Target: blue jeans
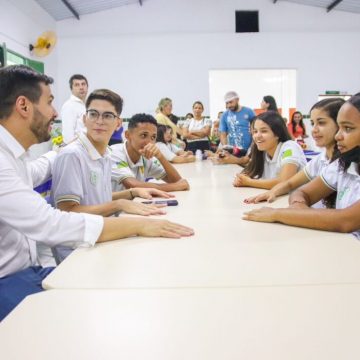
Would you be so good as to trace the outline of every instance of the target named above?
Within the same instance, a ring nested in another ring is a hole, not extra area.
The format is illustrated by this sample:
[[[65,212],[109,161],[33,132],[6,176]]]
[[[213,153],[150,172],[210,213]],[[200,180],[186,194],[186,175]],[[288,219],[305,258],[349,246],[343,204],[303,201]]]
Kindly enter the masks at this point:
[[[0,321],[18,305],[26,296],[43,291],[41,284],[43,279],[55,268],[51,267],[43,268],[40,266],[33,266],[2,278],[0,280]]]

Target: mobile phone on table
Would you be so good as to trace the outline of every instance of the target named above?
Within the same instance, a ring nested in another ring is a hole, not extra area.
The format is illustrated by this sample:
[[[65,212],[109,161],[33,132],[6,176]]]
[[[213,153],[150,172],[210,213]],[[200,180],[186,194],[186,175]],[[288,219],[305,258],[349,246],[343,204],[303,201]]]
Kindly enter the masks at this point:
[[[176,206],[178,205],[178,201],[173,199],[169,200],[164,200],[148,201],[142,201],[143,204],[166,204],[168,206]]]

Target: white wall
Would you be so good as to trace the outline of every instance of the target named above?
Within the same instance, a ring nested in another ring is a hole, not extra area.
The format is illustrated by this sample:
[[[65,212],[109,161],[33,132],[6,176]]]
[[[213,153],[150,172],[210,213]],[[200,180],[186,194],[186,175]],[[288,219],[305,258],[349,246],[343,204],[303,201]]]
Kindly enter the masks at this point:
[[[358,62],[360,55],[360,15],[336,11],[328,13],[323,9],[279,1],[275,4],[270,0],[145,0],[142,8],[138,3],[99,13],[82,16],[80,20],[72,19],[57,22],[58,43],[54,53],[45,58],[46,71],[56,78],[55,93],[58,107],[69,97],[68,78],[75,72],[83,73],[89,78],[90,88],[107,87],[119,92],[125,99],[124,117],[140,111],[153,112],[160,98],[168,95],[174,102],[174,113],[181,115],[189,111],[194,100],[202,100],[209,114],[209,70],[222,69],[288,68],[297,70],[298,78],[297,105],[305,113],[317,99],[317,95],[327,89],[337,89],[351,92],[360,91],[360,73]],[[13,43],[14,50],[25,53],[27,44],[43,31],[50,29],[54,21],[31,0],[0,0],[0,32],[6,31],[25,45],[19,48]],[[260,10],[260,34],[235,34],[235,10]],[[263,95],[259,88],[259,96]]]
[[[153,112],[160,98],[168,95],[174,102],[174,113],[182,115],[189,111],[194,100],[202,100],[208,114],[209,104],[209,69],[222,69],[287,68],[296,69],[298,86],[297,97],[298,108],[306,112],[317,99],[318,95],[328,89],[348,90],[353,93],[360,90],[360,69],[357,62],[360,57],[359,33],[265,33],[240,35],[236,34],[182,34],[160,35],[130,35],[107,37],[84,37],[63,39],[59,47],[59,97],[64,101],[69,93],[67,82],[70,75],[75,72],[82,72],[89,78],[91,88],[108,87],[120,93],[125,98],[124,116],[128,116],[136,112]],[[259,97],[264,96],[263,91],[259,88]]]
[[[34,43],[39,35],[48,30],[56,30],[56,22],[40,7],[32,0],[0,0],[0,43],[6,43],[7,48],[16,52],[28,58],[43,62],[45,65],[45,72],[49,75],[57,79],[57,59],[56,48],[46,58],[37,58],[32,56],[28,47],[30,43]]]
[[[83,16],[80,21],[72,19],[58,22],[59,46],[58,88],[61,101],[65,101],[69,94],[67,79],[75,72],[82,72],[89,78],[90,88],[108,87],[119,92],[125,98],[124,116],[129,116],[136,112],[154,112],[160,97],[169,96],[174,100],[174,113],[182,115],[189,111],[194,100],[202,100],[206,108],[205,112],[209,114],[209,70],[216,69],[292,68],[297,69],[298,77],[297,106],[306,112],[317,99],[317,95],[328,89],[339,89],[351,92],[358,91],[360,87],[360,71],[357,63],[360,55],[359,37],[360,27],[360,15],[336,11],[328,13],[323,9],[282,2],[273,5],[272,0],[191,0],[147,0],[142,7],[135,4],[100,13]],[[260,10],[260,34],[235,34],[235,10]],[[259,88],[259,98],[264,93]]]

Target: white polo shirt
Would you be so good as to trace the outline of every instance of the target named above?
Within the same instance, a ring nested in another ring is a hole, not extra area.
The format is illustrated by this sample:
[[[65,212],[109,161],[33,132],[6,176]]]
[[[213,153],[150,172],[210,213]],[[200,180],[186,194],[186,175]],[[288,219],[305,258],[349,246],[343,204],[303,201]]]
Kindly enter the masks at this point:
[[[136,178],[137,180],[145,182],[149,178],[154,178],[158,180],[163,179],[167,174],[157,158],[147,159],[141,155],[136,165],[131,161],[126,148],[126,142],[123,144],[115,144],[110,147],[112,151],[111,155],[112,163],[112,179],[113,191],[119,191],[125,189],[125,186],[121,183],[127,178]]]
[[[193,131],[199,131],[203,130],[206,126],[209,126],[211,129],[212,123],[211,121],[212,120],[203,118],[202,120],[196,120],[192,118],[185,121],[183,125],[183,128],[187,128],[190,132]],[[206,135],[205,137],[198,139],[188,139],[187,142],[202,141],[208,141],[208,137]]]
[[[61,109],[62,130],[62,134],[64,142],[67,143],[71,142],[77,135],[81,133],[86,132],[86,128],[83,122],[83,116],[86,112],[86,108],[84,102],[79,98],[73,95],[71,95],[69,99],[64,103]]]
[[[51,200],[56,208],[60,202],[67,201],[73,201],[83,205],[98,205],[112,200],[111,176],[111,165],[110,147],[102,157],[85,134],[81,134],[76,141],[68,145],[63,149],[55,160],[53,170],[53,174]]]
[[[360,199],[360,177],[358,173],[356,168],[358,164],[351,163],[350,167],[344,172],[341,168],[338,160],[336,160],[323,170],[321,174],[321,178],[327,187],[337,192],[336,203],[336,209],[343,209],[348,207],[352,205]],[[360,240],[360,229],[352,233]]]
[[[41,242],[51,247],[62,244],[73,247],[84,245],[93,245],[100,235],[103,228],[103,218],[96,215],[62,212],[53,208],[39,194],[34,191],[33,187],[45,181],[51,175],[51,162],[54,156],[53,152],[30,163],[27,160],[28,156],[25,150],[21,145],[5,128],[0,125],[0,278],[38,264],[36,243]]]
[[[318,155],[311,160],[311,161],[307,163],[303,170],[305,174],[310,181],[312,180],[321,174],[321,171],[325,168],[330,164],[330,160],[326,157],[326,152],[324,151]]]
[[[300,146],[294,140],[289,140],[283,143],[279,143],[274,154],[272,160],[265,151],[264,154],[264,170],[261,179],[273,179],[278,177],[281,171],[282,167],[286,164],[292,164],[297,165],[297,171],[301,170],[305,167],[306,163],[306,159],[304,154]]]
[[[177,151],[181,150],[174,145],[172,144],[166,144],[162,142],[157,142],[157,146],[166,159],[171,162],[177,155],[176,154],[172,149],[172,148],[167,145],[172,145],[177,148]]]

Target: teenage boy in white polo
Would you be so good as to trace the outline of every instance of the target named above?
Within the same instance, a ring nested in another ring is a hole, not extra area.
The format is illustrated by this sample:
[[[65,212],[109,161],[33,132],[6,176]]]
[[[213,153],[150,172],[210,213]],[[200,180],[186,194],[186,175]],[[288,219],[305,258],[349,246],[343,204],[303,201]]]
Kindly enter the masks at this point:
[[[187,181],[181,177],[175,168],[165,157],[160,151],[156,145],[157,131],[157,122],[153,116],[146,114],[136,114],[129,121],[128,129],[125,133],[126,141],[124,144],[116,144],[111,146],[113,166],[112,171],[113,190],[136,187],[141,187],[154,188],[165,191],[180,191],[189,189],[189,185]],[[162,180],[166,183],[160,183],[146,182],[146,178],[154,178],[158,180]]]
[[[108,144],[113,132],[121,126],[120,114],[122,110],[123,100],[118,94],[106,89],[99,89],[91,93],[86,102],[86,113],[82,118],[88,133],[81,133],[77,139],[62,150],[55,160],[53,168],[53,176],[51,200],[54,206],[65,211],[85,212],[105,216],[109,216],[121,211],[142,215],[164,214],[164,212],[156,206],[139,203],[131,201],[134,197],[142,197],[150,200],[152,195],[169,198],[171,196],[165,192],[154,189],[148,189],[134,188],[124,191],[112,193],[111,184],[111,151]]]

